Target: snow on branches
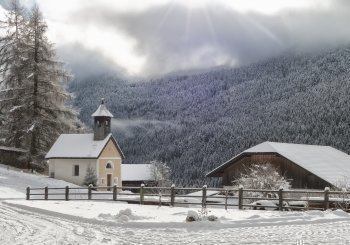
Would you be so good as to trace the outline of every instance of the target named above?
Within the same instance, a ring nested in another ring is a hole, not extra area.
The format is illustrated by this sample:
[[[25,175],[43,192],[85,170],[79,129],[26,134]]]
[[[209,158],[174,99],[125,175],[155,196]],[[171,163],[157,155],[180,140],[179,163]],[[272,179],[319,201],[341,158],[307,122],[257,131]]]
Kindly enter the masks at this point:
[[[285,190],[290,189],[290,184],[288,180],[280,174],[277,170],[272,164],[268,163],[255,163],[247,165],[245,172],[241,173],[240,177],[233,181],[233,185],[237,187],[242,185],[244,189],[249,189],[270,190],[277,190],[281,188]],[[252,192],[249,196],[255,196],[256,193]]]

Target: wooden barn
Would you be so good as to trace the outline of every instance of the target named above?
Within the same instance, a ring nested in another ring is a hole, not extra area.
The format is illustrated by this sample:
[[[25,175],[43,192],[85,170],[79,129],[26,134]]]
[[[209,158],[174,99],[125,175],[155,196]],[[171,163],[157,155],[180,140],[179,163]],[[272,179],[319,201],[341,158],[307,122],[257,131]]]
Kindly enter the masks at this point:
[[[269,163],[276,167],[279,172],[291,181],[292,188],[324,189],[326,187],[340,187],[346,184],[350,185],[350,157],[349,155],[334,148],[327,146],[282,143],[272,142],[264,142],[246,150],[234,157],[210,172],[205,176],[210,177],[222,177],[222,185],[227,186],[232,185],[232,181],[239,177],[242,172],[245,171],[248,164],[262,164]]]

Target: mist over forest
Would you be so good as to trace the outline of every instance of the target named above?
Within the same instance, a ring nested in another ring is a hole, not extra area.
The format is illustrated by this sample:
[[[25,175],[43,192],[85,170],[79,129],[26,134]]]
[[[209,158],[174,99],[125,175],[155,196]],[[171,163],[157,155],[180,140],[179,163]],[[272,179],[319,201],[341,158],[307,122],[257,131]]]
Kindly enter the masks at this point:
[[[329,145],[350,154],[350,121],[349,106],[350,82],[349,78],[350,64],[350,48],[344,47],[316,53],[301,54],[285,53],[279,56],[239,68],[220,68],[196,73],[173,73],[160,78],[131,81],[117,75],[97,75],[75,80],[70,86],[70,91],[75,93],[74,106],[80,109],[80,118],[86,125],[91,126],[91,115],[99,103],[99,98],[104,97],[108,108],[114,115],[113,124],[113,133],[126,156],[124,163],[146,163],[152,160],[165,161],[172,168],[172,180],[178,185],[199,186],[203,184],[217,185],[220,179],[205,179],[206,173],[247,148],[264,141]]]

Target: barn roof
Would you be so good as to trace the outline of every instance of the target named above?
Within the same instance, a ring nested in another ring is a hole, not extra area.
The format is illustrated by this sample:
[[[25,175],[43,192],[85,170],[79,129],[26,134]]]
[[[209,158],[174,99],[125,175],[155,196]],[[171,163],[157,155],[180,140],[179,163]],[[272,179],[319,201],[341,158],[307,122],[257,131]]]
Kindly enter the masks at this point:
[[[246,155],[261,153],[276,153],[282,156],[331,184],[335,186],[346,180],[350,179],[350,156],[343,152],[329,146],[310,145],[300,144],[295,144],[271,142],[264,142],[260,144],[250,148],[244,151],[207,174],[207,177],[219,177],[221,172],[242,157]]]
[[[147,181],[154,180],[154,179],[151,172],[150,164],[121,164],[122,168],[121,167],[122,179],[124,181]]]
[[[104,140],[94,140],[94,134],[61,134],[49,151],[45,157],[46,159],[55,158],[98,158],[106,145],[111,138],[122,158],[125,158],[117,142],[111,134],[107,135]]]

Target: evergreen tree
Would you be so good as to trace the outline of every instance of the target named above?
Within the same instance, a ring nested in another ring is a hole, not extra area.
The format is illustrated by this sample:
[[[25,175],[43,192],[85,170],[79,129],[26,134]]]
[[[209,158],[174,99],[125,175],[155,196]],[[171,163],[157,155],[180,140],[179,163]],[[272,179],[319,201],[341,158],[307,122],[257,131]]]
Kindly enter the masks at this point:
[[[27,74],[28,94],[26,101],[28,115],[26,116],[27,120],[28,130],[27,144],[29,149],[29,161],[40,161],[51,146],[54,140],[63,132],[70,132],[76,130],[80,125],[76,113],[72,108],[68,108],[64,103],[72,97],[66,90],[64,83],[69,82],[70,76],[63,68],[63,63],[56,60],[55,52],[52,45],[48,40],[46,36],[47,26],[38,7],[34,6],[30,14],[28,26],[28,44],[29,42]]]
[[[5,111],[6,118],[5,123],[8,132],[6,135],[6,145],[10,146],[21,147],[28,150],[28,169],[33,161],[40,165],[46,153],[60,133],[75,131],[82,126],[77,118],[77,114],[73,109],[66,106],[66,101],[72,97],[66,90],[65,84],[71,77],[63,68],[63,63],[56,60],[56,56],[53,46],[46,37],[47,26],[38,7],[34,6],[30,12],[26,20],[23,16],[23,11],[19,6],[17,1],[14,1],[6,23],[7,33],[2,39],[1,51],[2,85],[2,92],[5,94],[1,96]]]
[[[89,165],[86,171],[86,175],[85,175],[83,184],[87,186],[91,185],[96,186],[97,184],[97,176],[94,169],[90,166]]]
[[[23,114],[24,110],[23,104],[25,76],[25,67],[27,58],[27,54],[26,52],[28,47],[26,43],[26,29],[25,10],[20,4],[18,0],[13,0],[10,4],[10,10],[7,12],[5,21],[1,21],[1,28],[5,35],[0,38],[0,70],[1,74],[0,87],[1,90],[0,95],[1,100],[0,109],[2,129],[0,133],[0,138],[6,139],[6,144],[10,146],[19,147],[23,147],[22,141],[26,133],[20,125],[21,121],[17,119]]]

